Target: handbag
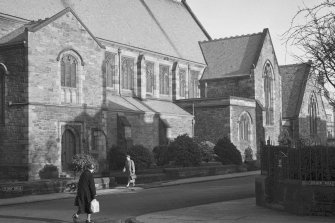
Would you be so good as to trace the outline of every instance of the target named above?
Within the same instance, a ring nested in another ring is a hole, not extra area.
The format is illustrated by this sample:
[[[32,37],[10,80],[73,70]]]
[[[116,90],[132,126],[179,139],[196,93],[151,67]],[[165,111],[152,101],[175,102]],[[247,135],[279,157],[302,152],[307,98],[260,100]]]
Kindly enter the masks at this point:
[[[98,213],[100,211],[99,202],[95,199],[93,199],[90,204],[90,208],[92,213]]]
[[[137,178],[136,174],[131,174],[130,176],[132,180],[135,180]]]

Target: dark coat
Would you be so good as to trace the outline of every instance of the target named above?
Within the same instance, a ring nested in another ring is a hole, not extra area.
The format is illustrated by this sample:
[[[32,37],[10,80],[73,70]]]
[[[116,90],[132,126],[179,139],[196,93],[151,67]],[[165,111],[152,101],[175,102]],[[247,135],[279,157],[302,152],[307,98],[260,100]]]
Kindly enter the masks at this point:
[[[127,159],[125,162],[125,166],[124,168],[127,174],[127,175],[131,175],[131,174],[135,173],[135,165],[133,161],[133,160],[128,161]]]
[[[92,173],[88,170],[85,170],[81,175],[79,180],[78,185],[77,195],[75,201],[75,206],[78,206],[78,212],[81,213],[91,213],[90,206],[91,201],[93,200],[96,195],[96,190],[94,181]]]

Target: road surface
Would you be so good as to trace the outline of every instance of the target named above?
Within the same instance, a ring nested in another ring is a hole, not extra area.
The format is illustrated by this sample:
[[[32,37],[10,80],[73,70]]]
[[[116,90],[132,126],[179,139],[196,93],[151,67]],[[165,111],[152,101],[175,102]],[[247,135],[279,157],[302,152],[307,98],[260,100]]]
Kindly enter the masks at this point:
[[[124,219],[128,217],[137,216],[153,212],[161,211],[212,203],[216,202],[232,200],[250,197],[254,197],[254,182],[255,176],[244,177],[197,183],[178,185],[174,186],[153,188],[126,192],[114,194],[109,194],[98,197],[101,207],[101,212],[91,217],[98,222],[112,222],[118,219]],[[24,204],[5,206],[0,207],[0,222],[23,223],[32,223],[30,222],[41,223],[45,222],[52,223],[59,223],[72,222],[71,216],[76,211],[73,205],[74,199],[61,199],[57,200],[39,202]]]

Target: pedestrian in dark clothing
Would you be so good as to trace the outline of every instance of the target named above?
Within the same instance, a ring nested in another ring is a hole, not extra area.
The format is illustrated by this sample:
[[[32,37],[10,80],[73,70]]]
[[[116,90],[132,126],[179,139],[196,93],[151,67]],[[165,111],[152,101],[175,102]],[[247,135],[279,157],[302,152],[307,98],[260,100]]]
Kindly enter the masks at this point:
[[[126,172],[128,176],[128,180],[127,187],[129,187],[130,183],[132,183],[134,187],[135,185],[135,180],[136,176],[135,171],[135,166],[134,161],[130,159],[130,155],[127,155],[126,158],[125,167],[123,168],[123,172]]]
[[[75,199],[75,206],[78,206],[78,210],[73,216],[73,221],[76,223],[79,218],[79,214],[85,213],[87,214],[87,218],[86,223],[93,223],[93,221],[91,221],[91,215],[92,213],[90,209],[90,205],[92,200],[95,199],[96,194],[96,190],[94,181],[92,173],[93,173],[94,169],[94,165],[91,164],[86,167],[84,172],[81,175],[78,184],[77,195]]]

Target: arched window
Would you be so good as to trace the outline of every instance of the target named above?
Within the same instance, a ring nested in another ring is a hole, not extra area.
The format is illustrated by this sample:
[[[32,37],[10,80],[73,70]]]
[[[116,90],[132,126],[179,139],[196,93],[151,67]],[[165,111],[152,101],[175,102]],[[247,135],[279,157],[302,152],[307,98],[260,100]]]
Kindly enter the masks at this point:
[[[180,95],[181,97],[185,97],[186,95],[186,70],[184,69],[180,69],[179,72],[179,79],[180,91]]]
[[[160,74],[160,94],[167,95],[169,95],[169,86],[170,88],[169,81],[169,66],[161,65],[159,66]]]
[[[265,121],[266,119],[266,125],[273,125],[274,123],[274,114],[273,103],[274,105],[273,96],[273,79],[274,81],[273,75],[273,71],[270,62],[268,62],[265,64],[264,71],[264,86],[265,102],[265,106],[266,116]]]
[[[317,103],[316,98],[314,93],[313,92],[310,98],[309,105],[309,110],[310,128],[310,134],[312,135],[316,135],[317,133]]]
[[[107,52],[106,53],[106,64],[105,62],[106,70],[106,86],[108,87],[115,88],[116,80],[115,62],[115,54],[114,54]]]
[[[62,57],[61,64],[61,86],[63,87],[67,87],[76,88],[77,70],[77,62],[74,56],[67,54]]]
[[[250,125],[251,125],[249,116],[247,116],[249,115],[245,113],[241,115],[239,122],[239,136],[240,140],[242,140],[249,141],[250,139],[249,135],[250,131]]]
[[[67,103],[79,103],[79,93],[77,80],[78,80],[77,76],[78,70],[78,63],[76,57],[69,53],[68,54],[64,54],[61,59],[61,76],[62,98],[62,102]]]
[[[0,123],[4,123],[5,104],[5,73],[4,68],[3,70],[1,66],[0,68]]]
[[[153,93],[154,87],[154,63],[150,62],[147,62],[146,65],[146,92],[151,93]]]
[[[132,58],[122,57],[122,89],[126,89],[131,90],[133,89],[134,69],[134,59]]]

